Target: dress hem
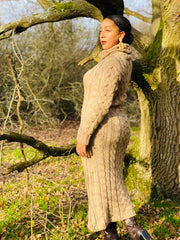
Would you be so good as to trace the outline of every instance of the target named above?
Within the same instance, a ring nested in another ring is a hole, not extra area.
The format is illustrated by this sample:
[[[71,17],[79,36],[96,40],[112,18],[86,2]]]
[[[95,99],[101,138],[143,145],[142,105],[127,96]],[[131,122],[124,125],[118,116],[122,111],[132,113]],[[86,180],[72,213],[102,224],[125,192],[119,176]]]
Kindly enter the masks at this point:
[[[129,218],[134,217],[137,215],[135,214],[132,214],[128,215],[124,217],[122,219],[116,218],[113,219],[113,217],[109,223],[108,221],[106,225],[103,225],[105,226],[97,229],[93,229],[88,227],[88,228],[91,232],[95,232],[104,231],[107,227],[110,222],[119,222]]]

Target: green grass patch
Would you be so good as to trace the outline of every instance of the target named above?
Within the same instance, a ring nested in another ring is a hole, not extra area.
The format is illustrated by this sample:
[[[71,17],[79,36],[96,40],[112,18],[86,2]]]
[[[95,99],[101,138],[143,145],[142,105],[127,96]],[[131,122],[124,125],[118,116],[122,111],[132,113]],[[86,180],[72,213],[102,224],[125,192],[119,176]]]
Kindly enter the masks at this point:
[[[83,240],[104,239],[102,232],[92,233],[87,229],[87,212],[88,208],[87,201],[87,194],[85,189],[84,176],[81,161],[82,160],[73,153],[70,157],[64,157],[50,158],[30,168],[28,176],[26,172],[20,173],[13,173],[6,177],[4,182],[0,182],[0,240],[13,239],[40,239],[67,240],[74,239]],[[180,236],[179,234],[180,230],[180,209],[178,203],[174,200],[161,198],[152,200],[147,200],[142,197],[133,201],[137,217],[137,222],[143,227],[152,235],[153,239],[163,240],[178,240]],[[144,192],[150,187],[149,182],[144,186],[142,186],[143,178],[145,174],[141,172],[134,163],[129,165],[126,174],[126,180],[133,173],[136,178],[129,181],[128,191]],[[4,152],[3,165],[20,161],[21,156],[19,151],[15,149],[8,149]],[[122,239],[129,239],[123,223],[119,221],[118,226],[118,232]],[[30,148],[26,148],[25,150],[28,157],[33,157],[34,151]],[[137,129],[133,132],[138,132]],[[27,181],[27,175],[29,180]]]

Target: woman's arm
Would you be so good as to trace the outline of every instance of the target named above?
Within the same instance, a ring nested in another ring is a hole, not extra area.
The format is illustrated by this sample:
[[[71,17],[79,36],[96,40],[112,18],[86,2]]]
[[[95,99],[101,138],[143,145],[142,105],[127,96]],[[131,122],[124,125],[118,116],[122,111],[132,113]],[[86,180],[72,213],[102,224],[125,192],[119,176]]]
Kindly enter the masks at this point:
[[[98,70],[95,77],[96,81],[96,83],[95,81],[96,86],[94,86],[92,95],[95,96],[85,100],[87,101],[83,103],[83,109],[81,117],[81,121],[78,133],[77,139],[78,143],[85,145],[88,145],[89,143],[90,138],[97,127],[103,119],[106,114],[108,113],[109,109],[112,104],[114,95],[118,88],[119,81],[121,80],[120,62],[119,59],[114,56],[108,58],[108,61],[104,62],[106,63],[102,65],[102,68]]]

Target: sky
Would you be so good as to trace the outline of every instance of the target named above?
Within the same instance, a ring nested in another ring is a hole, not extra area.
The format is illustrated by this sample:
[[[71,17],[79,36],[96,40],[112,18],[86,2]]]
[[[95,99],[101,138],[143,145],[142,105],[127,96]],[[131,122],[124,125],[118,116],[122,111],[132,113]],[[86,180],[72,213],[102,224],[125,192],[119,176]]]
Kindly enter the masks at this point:
[[[37,0],[0,0],[0,23],[3,24],[7,23],[14,20],[19,19],[19,17],[23,17],[31,14],[43,11],[39,6]],[[146,16],[151,16],[151,0],[124,0],[125,7],[129,8],[130,10],[137,11],[137,12]],[[134,24],[138,27],[139,24],[144,24],[139,20],[133,17],[130,17],[130,20],[133,26]]]
[[[44,10],[39,7],[39,3],[36,1],[38,0],[0,0],[0,22],[1,24],[5,24],[7,23],[18,19],[32,14],[34,13],[43,11]]]
[[[37,13],[44,11],[40,6],[37,0],[0,0],[0,23],[1,25],[21,18],[32,14]],[[99,32],[99,27],[100,23],[95,20],[89,19],[84,19],[84,21],[81,20],[83,19],[77,19],[72,21],[77,28],[86,29],[84,30],[89,31],[89,35],[88,39],[89,39],[93,48],[94,43],[93,39],[97,39]],[[151,17],[151,0],[124,0],[124,3],[125,7],[137,12],[145,16]],[[145,23],[142,21],[137,19],[137,18],[130,16],[126,16],[130,21],[133,27],[137,28],[136,29],[145,33],[150,33],[150,24]]]

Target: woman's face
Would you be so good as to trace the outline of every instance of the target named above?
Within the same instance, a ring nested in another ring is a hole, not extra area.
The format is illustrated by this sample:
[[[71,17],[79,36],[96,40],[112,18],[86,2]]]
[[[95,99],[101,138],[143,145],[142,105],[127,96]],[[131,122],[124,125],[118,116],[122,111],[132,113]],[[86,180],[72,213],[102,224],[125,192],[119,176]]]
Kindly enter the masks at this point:
[[[120,34],[125,32],[120,32],[120,31],[117,25],[111,20],[107,18],[105,18],[102,22],[100,28],[100,41],[103,49],[105,50],[110,48],[114,46],[120,42],[118,41],[124,37],[121,37],[122,34]]]

